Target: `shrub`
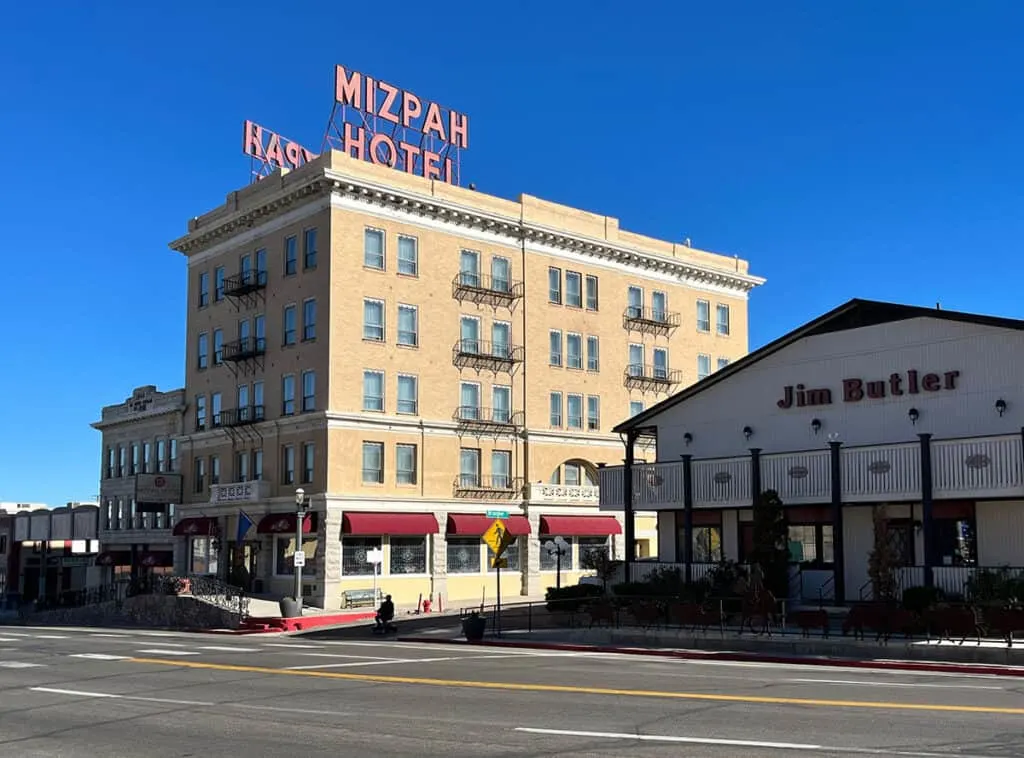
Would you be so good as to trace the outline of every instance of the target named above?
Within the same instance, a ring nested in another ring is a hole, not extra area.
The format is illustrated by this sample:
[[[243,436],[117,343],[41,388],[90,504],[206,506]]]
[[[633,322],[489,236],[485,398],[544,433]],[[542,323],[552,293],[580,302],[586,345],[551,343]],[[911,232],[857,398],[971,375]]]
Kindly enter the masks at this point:
[[[945,601],[946,597],[944,592],[941,588],[922,586],[908,588],[903,592],[902,605],[905,610],[920,614],[934,607],[940,603]]]
[[[549,611],[574,613],[578,611],[582,605],[602,595],[603,591],[600,586],[589,584],[578,584],[559,588],[549,587],[545,593],[546,606]]]

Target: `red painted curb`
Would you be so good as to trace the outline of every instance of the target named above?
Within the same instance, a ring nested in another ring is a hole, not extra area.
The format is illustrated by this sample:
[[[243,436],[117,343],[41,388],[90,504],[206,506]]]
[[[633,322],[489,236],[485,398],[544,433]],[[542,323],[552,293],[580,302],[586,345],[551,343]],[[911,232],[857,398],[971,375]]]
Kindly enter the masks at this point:
[[[411,637],[398,637],[396,641],[416,643],[451,644],[574,652],[588,652],[648,656],[689,660],[708,660],[715,661],[804,665],[883,670],[920,671],[924,672],[1024,677],[1024,667],[939,662],[879,661],[838,658],[821,658],[801,656],[784,656],[768,654],[723,652],[714,651],[706,653],[683,651],[631,648],[563,643],[523,642],[488,640],[477,642],[454,639]]]

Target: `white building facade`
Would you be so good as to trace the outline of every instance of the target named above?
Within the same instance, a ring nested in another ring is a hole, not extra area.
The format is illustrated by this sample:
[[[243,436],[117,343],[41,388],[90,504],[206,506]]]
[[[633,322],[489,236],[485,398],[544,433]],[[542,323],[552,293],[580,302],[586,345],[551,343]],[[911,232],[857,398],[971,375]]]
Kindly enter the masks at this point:
[[[957,596],[979,569],[1024,566],[1024,386],[1019,375],[1024,364],[1024,321],[854,299],[615,427],[627,441],[626,465],[600,469],[601,509],[622,510],[630,499],[632,509],[658,512],[658,558],[682,564],[695,579],[721,559],[743,562],[752,545],[753,506],[762,491],[776,490],[786,507],[792,563],[790,597],[847,602],[872,599],[867,560],[875,541],[874,512],[883,505],[889,540],[899,557],[899,588],[933,585]],[[631,441],[656,436],[657,461],[632,461]]]

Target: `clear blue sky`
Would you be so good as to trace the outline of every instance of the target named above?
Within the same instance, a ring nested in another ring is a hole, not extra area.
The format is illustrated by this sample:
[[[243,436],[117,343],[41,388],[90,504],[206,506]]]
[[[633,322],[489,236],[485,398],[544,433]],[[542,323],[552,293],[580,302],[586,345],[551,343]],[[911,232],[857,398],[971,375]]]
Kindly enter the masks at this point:
[[[122,401],[136,385],[180,386],[184,372],[185,260],[166,246],[185,230],[186,219],[210,208],[248,180],[248,160],[240,154],[241,121],[249,117],[318,150],[331,107],[334,63],[342,63],[466,112],[471,118],[471,149],[464,154],[464,176],[482,191],[512,198],[522,192],[618,217],[631,230],[745,257],[769,282],[751,301],[751,349],[849,298],[861,296],[1022,317],[1020,243],[1024,236],[1024,85],[1024,3],[981,0],[732,2],[570,0],[459,4],[457,12],[418,2],[349,5],[318,2],[57,2],[11,4],[5,9],[0,124],[6,175],[0,187],[5,272],[0,287],[10,340],[0,377],[0,499],[58,503],[97,494],[101,435],[89,427],[102,405]]]

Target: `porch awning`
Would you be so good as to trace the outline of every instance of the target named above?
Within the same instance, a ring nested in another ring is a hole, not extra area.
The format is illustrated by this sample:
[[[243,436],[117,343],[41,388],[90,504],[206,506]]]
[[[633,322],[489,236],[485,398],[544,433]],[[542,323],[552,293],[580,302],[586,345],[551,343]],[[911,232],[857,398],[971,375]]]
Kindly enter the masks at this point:
[[[147,567],[169,567],[173,566],[173,551],[151,551],[140,554],[138,562],[140,566]]]
[[[540,534],[564,536],[605,536],[622,534],[621,526],[614,516],[540,516]]]
[[[482,536],[495,520],[482,514],[450,514],[447,518],[447,534],[455,536]],[[514,537],[530,535],[530,526],[527,518],[520,515],[512,515],[503,519],[508,533]]]
[[[296,529],[297,513],[285,513],[268,514],[259,521],[256,533],[263,534],[288,534],[295,535]],[[302,534],[309,534],[314,531],[313,514],[308,512],[303,519]]]
[[[97,555],[95,563],[99,566],[130,566],[132,562],[131,551],[103,551]]]
[[[172,532],[174,536],[209,536],[213,534],[215,530],[216,523],[215,519],[206,517],[194,517],[192,518],[184,518],[175,525]]]
[[[375,536],[380,535],[417,536],[438,533],[439,527],[435,516],[428,513],[392,513],[370,512],[351,512],[343,514],[342,534]]]

